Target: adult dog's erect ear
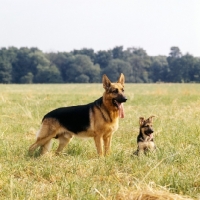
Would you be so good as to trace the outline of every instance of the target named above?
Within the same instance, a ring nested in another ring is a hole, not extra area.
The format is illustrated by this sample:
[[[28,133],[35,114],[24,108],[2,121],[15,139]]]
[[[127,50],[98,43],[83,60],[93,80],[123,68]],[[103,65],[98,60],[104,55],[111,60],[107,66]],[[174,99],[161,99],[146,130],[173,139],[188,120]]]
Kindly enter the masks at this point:
[[[121,83],[124,87],[125,79],[124,74],[122,73],[121,73],[119,78],[117,82],[117,83]]]
[[[107,90],[111,85],[111,82],[108,77],[104,74],[102,78],[103,88]]]

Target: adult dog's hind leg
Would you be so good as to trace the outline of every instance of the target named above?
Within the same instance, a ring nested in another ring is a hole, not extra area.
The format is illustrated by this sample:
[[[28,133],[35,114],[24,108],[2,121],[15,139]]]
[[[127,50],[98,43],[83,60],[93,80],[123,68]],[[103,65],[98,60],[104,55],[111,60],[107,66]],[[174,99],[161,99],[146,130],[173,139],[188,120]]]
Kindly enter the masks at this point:
[[[41,150],[42,150],[41,153],[44,153],[48,151],[49,148],[50,150],[51,144],[50,140],[55,137],[58,133],[60,126],[59,121],[53,118],[47,118],[43,120],[41,128],[37,135],[37,139],[35,143],[30,146],[29,151],[29,152],[33,152],[34,150],[40,146],[42,147]]]
[[[72,138],[72,135],[71,135],[64,133],[58,136],[59,144],[59,145],[56,151],[57,154],[61,152],[65,146],[69,143]]]
[[[52,146],[52,140],[49,140],[49,141],[45,143],[45,144],[41,146],[41,155],[42,155],[50,151]]]
[[[40,130],[37,132],[36,137],[37,137],[36,142],[29,147],[29,152],[32,152],[37,149],[40,145],[38,143],[40,140],[46,138],[49,134],[49,132],[52,132],[49,124],[47,120],[45,120],[42,124]]]
[[[29,152],[33,152],[34,150],[40,146],[43,146],[47,143],[54,137],[56,136],[57,132],[58,131],[54,131],[54,132],[46,137],[42,138],[39,138],[39,136],[35,143],[30,146],[29,148]]]

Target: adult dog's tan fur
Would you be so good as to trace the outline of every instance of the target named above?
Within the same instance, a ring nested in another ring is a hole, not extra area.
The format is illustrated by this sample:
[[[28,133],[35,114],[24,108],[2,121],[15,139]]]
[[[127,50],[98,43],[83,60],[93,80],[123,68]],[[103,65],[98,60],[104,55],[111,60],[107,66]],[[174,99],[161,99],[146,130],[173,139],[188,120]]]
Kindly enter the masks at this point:
[[[96,145],[97,152],[100,156],[108,154],[110,151],[112,135],[118,128],[118,123],[119,117],[124,117],[123,108],[123,103],[127,100],[124,94],[124,85],[125,79],[122,73],[116,83],[112,83],[105,74],[102,79],[104,90],[103,97],[102,97],[91,103],[86,105],[59,108],[48,113],[43,118],[41,127],[37,135],[36,142],[30,146],[29,151],[32,152],[38,147],[41,146],[41,155],[49,151],[51,147],[51,139],[56,137],[59,141],[59,145],[56,151],[58,153],[62,151],[65,146],[69,143],[73,136],[84,137],[93,137]],[[104,144],[104,150],[102,149]]]

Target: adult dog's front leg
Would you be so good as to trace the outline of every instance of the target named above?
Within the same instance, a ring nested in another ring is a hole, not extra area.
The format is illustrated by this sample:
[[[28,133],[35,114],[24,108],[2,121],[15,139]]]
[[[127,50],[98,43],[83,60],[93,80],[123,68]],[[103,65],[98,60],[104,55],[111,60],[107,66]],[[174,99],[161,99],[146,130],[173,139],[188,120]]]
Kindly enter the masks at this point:
[[[104,145],[104,154],[105,156],[109,154],[110,154],[111,144],[112,136],[111,135],[109,136],[105,136],[103,137]]]
[[[102,137],[100,136],[95,136],[94,139],[97,151],[97,152],[99,156],[103,156],[103,144]]]

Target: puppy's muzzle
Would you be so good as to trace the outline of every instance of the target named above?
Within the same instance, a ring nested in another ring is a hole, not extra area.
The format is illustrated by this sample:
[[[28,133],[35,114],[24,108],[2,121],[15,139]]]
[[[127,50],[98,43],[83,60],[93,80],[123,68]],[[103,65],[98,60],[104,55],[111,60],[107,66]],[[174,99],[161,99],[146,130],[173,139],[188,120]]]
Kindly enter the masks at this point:
[[[150,135],[155,131],[152,129],[153,128],[149,129],[146,131],[145,132],[146,135]]]

